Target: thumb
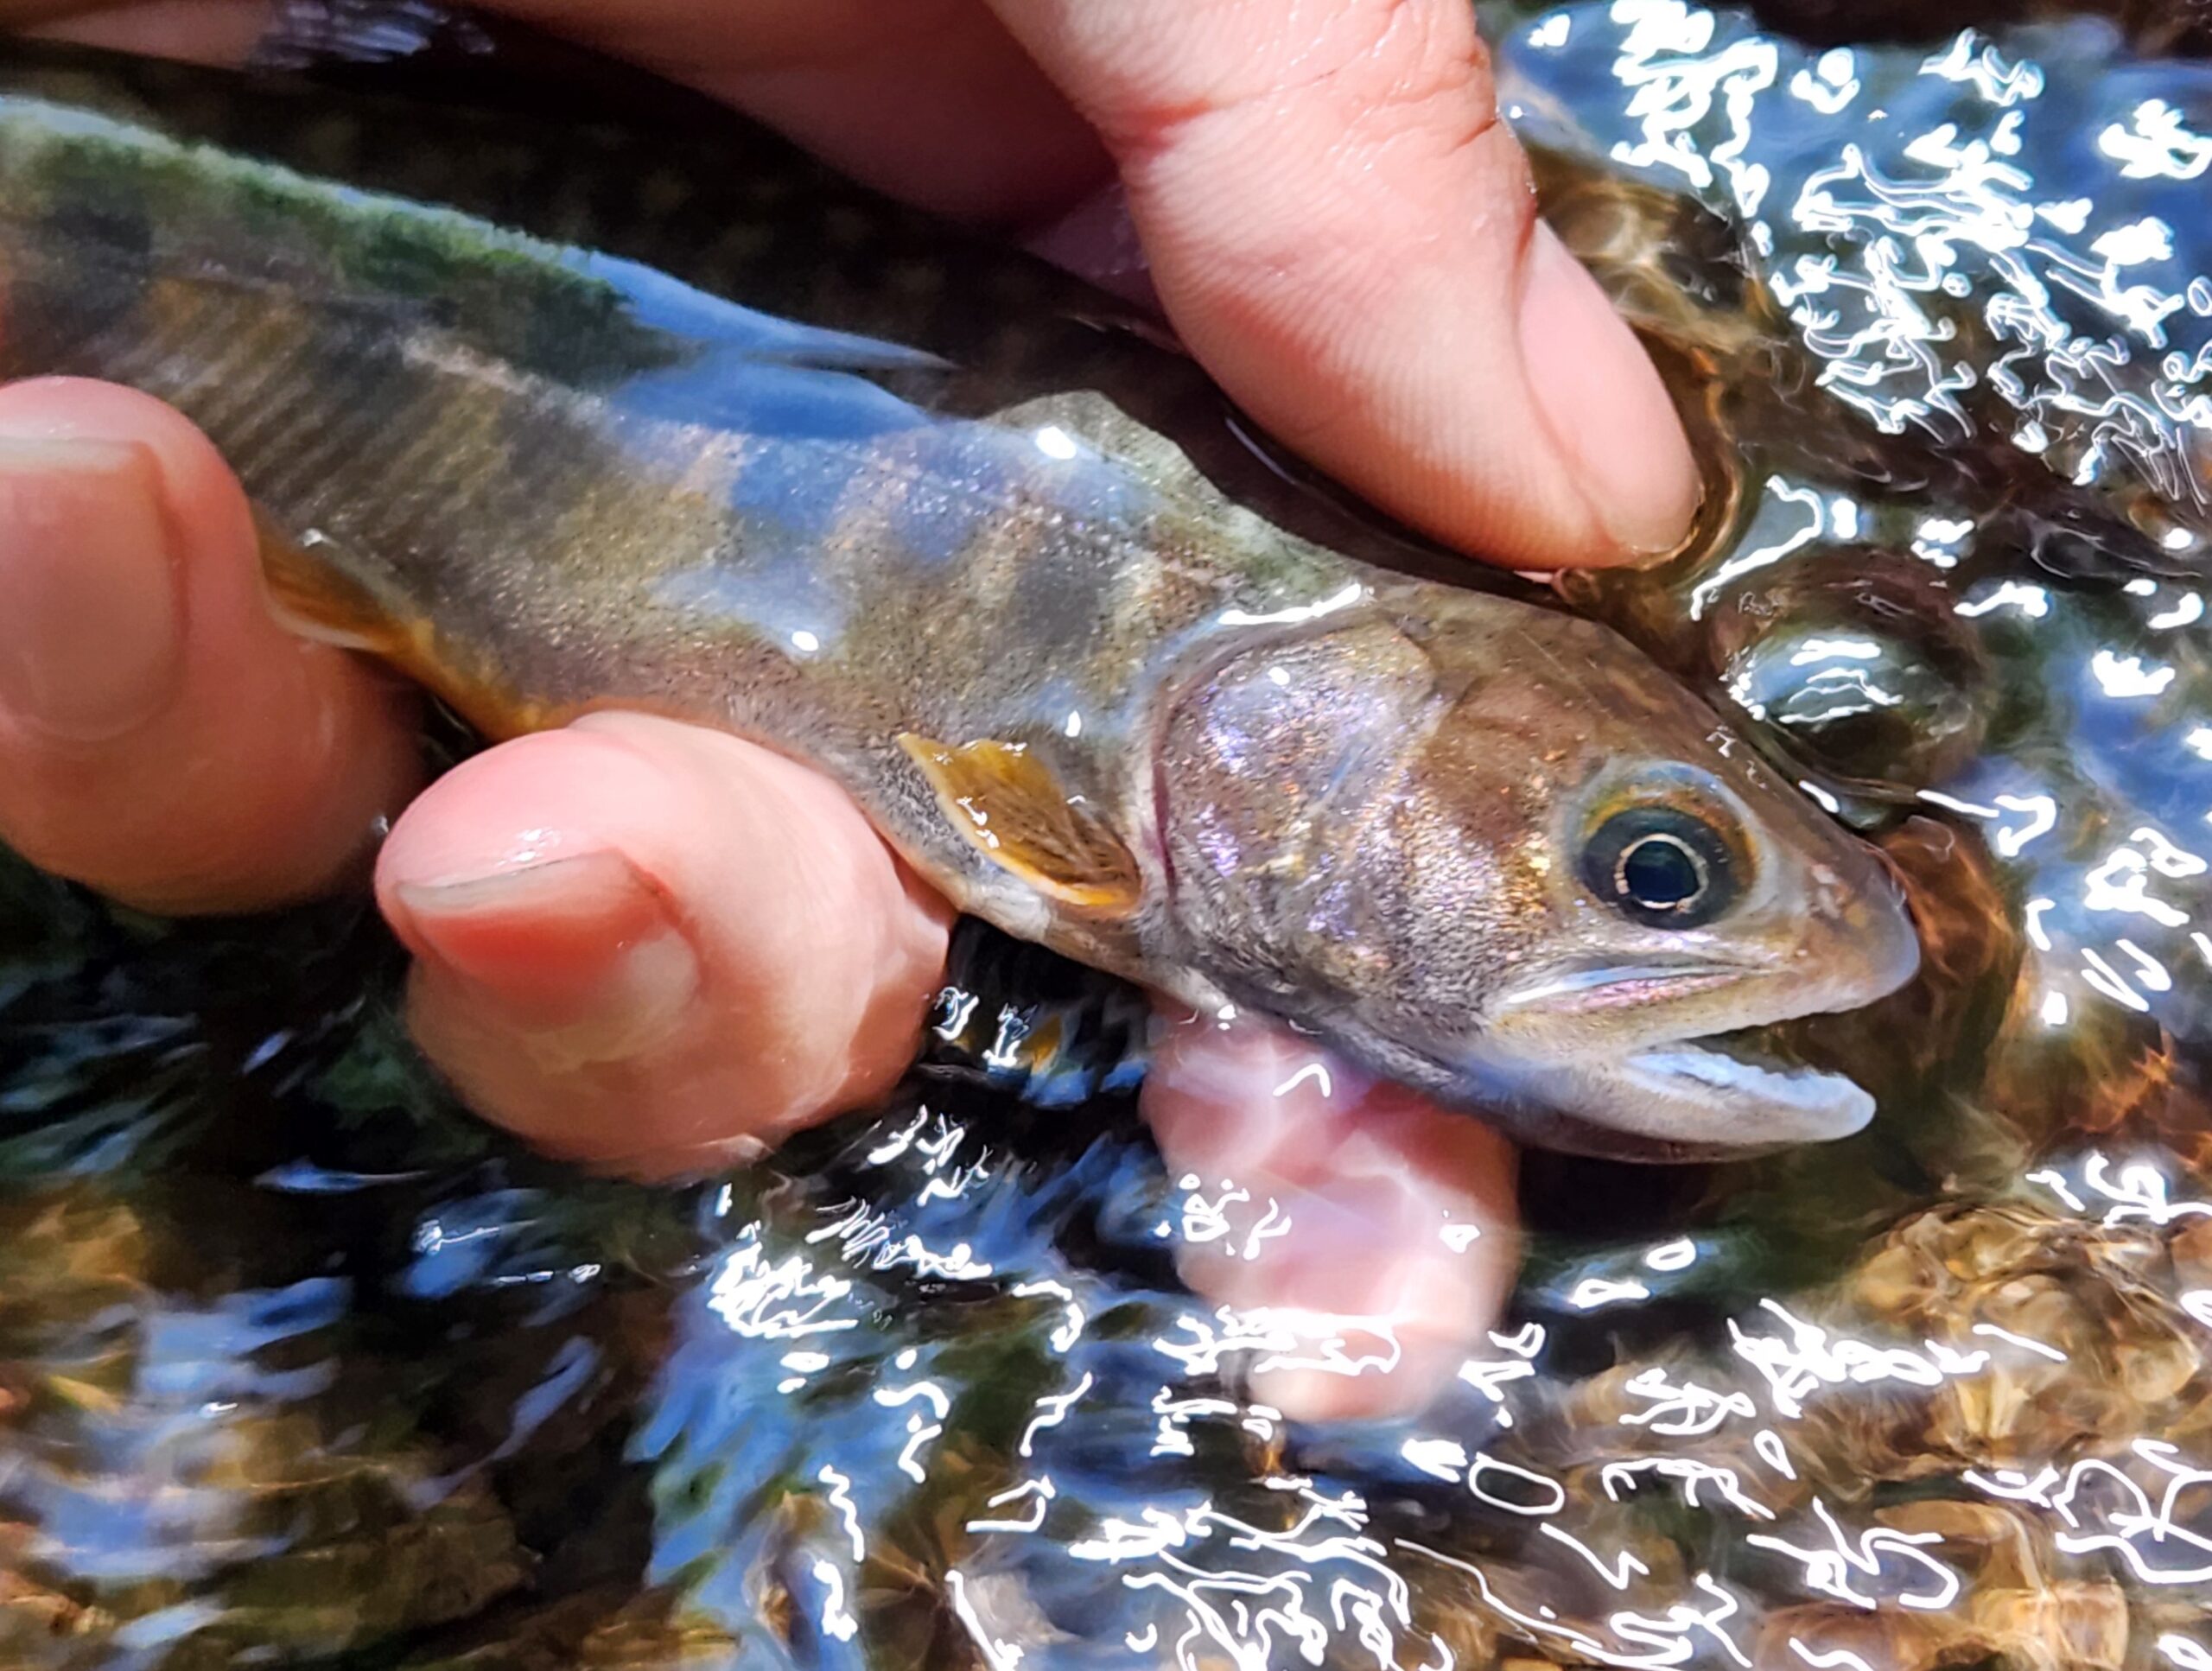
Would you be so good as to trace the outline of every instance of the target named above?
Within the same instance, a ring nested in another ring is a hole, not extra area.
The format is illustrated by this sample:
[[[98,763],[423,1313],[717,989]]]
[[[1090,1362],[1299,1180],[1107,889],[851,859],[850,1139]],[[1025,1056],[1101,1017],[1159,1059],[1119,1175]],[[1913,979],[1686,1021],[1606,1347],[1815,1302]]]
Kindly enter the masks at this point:
[[[1184,340],[1234,397],[1274,434],[1389,510],[1446,540],[1522,568],[1629,561],[1667,551],[1684,536],[1698,499],[1697,473],[1675,415],[1654,371],[1596,284],[1537,219],[1526,162],[1497,111],[1490,66],[1465,0],[988,0],[996,14],[1101,134],[1117,162],[1161,299]]]

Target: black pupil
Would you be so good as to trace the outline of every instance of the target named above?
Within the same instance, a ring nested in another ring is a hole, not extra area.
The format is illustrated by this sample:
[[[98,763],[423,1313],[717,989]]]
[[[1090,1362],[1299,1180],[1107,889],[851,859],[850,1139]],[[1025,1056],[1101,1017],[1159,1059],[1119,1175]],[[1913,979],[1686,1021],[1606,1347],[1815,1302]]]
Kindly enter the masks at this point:
[[[1644,837],[1630,845],[1619,860],[1618,876],[1621,892],[1649,909],[1662,910],[1675,909],[1697,899],[1707,886],[1704,867],[1696,855],[1676,837],[1655,834]]]
[[[1605,819],[1586,838],[1578,862],[1581,879],[1596,899],[1644,926],[1673,931],[1696,929],[1719,918],[1733,906],[1742,889],[1741,862],[1720,829],[1705,818],[1677,807],[1648,804],[1623,809]]]

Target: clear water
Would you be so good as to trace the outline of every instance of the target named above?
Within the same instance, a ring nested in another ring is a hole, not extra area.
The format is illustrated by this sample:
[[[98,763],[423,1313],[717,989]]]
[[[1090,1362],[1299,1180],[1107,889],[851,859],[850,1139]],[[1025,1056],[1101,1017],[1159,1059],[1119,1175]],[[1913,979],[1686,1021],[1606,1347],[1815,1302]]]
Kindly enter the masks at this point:
[[[1531,1156],[1523,1192],[1534,1248],[1511,1311],[1438,1407],[1407,1423],[1294,1428],[1238,1390],[1262,1335],[1179,1287],[1172,1248],[1208,1201],[1163,1173],[1129,1104],[1137,1007],[1109,985],[978,931],[964,939],[938,1039],[892,1106],[810,1134],[761,1168],[678,1191],[592,1181],[531,1156],[451,1108],[397,1035],[394,952],[358,903],[253,923],[170,925],[118,916],[17,867],[0,880],[0,1663],[44,1666],[1048,1666],[2212,1667],[2212,1134],[2202,1083],[2212,1008],[2206,817],[2212,806],[2212,639],[2204,618],[2206,372],[2212,368],[2212,69],[2133,63],[2101,23],[2050,23],[2003,41],[1815,54],[1678,4],[1623,3],[1497,20],[1517,120],[1542,145],[1551,212],[1657,336],[1713,473],[1709,538],[1674,571],[1570,592],[1747,714],[1764,743],[1890,851],[1915,891],[1929,972],[1898,1000],[1792,1041],[1875,1087],[1884,1114],[1853,1142],[1731,1167],[1649,1171]]]

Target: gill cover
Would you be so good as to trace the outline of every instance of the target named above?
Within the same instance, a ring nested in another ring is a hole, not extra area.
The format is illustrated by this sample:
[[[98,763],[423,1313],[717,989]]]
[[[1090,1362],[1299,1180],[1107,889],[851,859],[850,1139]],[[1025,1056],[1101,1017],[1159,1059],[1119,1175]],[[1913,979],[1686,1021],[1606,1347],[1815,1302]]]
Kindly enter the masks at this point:
[[[1387,950],[1350,928],[1373,908],[1368,893],[1393,873],[1387,863],[1346,872],[1342,855],[1389,840],[1389,812],[1417,741],[1440,710],[1435,667],[1422,649],[1389,621],[1372,616],[1329,629],[1261,643],[1227,658],[1182,692],[1166,716],[1160,750],[1160,831],[1176,918],[1210,976],[1246,1000],[1313,1001],[1318,988],[1344,996],[1390,982]]]

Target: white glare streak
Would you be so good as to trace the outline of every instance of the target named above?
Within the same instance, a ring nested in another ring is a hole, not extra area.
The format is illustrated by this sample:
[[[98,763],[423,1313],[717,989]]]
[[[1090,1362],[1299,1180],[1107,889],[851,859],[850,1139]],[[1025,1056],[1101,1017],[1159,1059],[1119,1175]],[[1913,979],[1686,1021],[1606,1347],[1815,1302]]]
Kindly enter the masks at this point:
[[[1923,789],[1918,791],[1919,798],[1936,806],[1966,816],[1980,818],[1993,818],[1999,816],[1999,809],[1957,798],[1936,791]]]
[[[817,1480],[830,1486],[830,1503],[838,1511],[848,1534],[855,1564],[863,1561],[867,1554],[866,1541],[859,1522],[856,1505],[850,1495],[851,1480],[834,1467],[825,1464],[819,1469]]]
[[[1793,666],[1811,665],[1834,659],[1878,661],[1881,654],[1880,645],[1869,640],[1835,639],[1809,638],[1791,656],[1789,664]]]
[[[1567,1303],[1585,1312],[1622,1301],[1649,1298],[1649,1290],[1637,1279],[1617,1280],[1589,1276],[1579,1282],[1569,1295]]]
[[[1878,1576],[1889,1557],[1922,1570],[1929,1589],[1895,1595],[1897,1604],[1913,1611],[1935,1611],[1948,1606],[1960,1594],[1963,1584],[1956,1573],[1924,1549],[1942,1541],[1940,1533],[1907,1533],[1880,1526],[1866,1530],[1853,1544],[1821,1498],[1814,1498],[1813,1511],[1829,1537],[1829,1548],[1801,1547],[1777,1535],[1749,1533],[1745,1543],[1790,1557],[1802,1565],[1804,1582],[1811,1587],[1872,1612],[1878,1605],[1876,1598],[1854,1587],[1852,1575]]]
[[[1847,1649],[1820,1651],[1810,1649],[1799,1638],[1793,1636],[1789,1640],[1791,1649],[1817,1671],[1876,1671],[1874,1668],[1862,1657]]]
[[[1832,793],[1809,780],[1800,779],[1797,786],[1826,811],[1833,816],[1841,811],[1841,803]]]
[[[2204,616],[2205,608],[2202,594],[2191,592],[2183,594],[2180,601],[2171,608],[2148,619],[2146,626],[2153,630],[2166,630],[2194,625]]]
[[[2083,949],[2082,974],[2084,982],[2101,994],[2138,1013],[2148,1013],[2151,1006],[2094,949]]]
[[[1457,1484],[1470,1465],[1470,1459],[1460,1443],[1446,1438],[1417,1437],[1405,1440],[1400,1450],[1402,1457],[1412,1466],[1439,1479]]]
[[[2040,1184],[2059,1198],[2070,1210],[2078,1213],[2087,1211],[2087,1204],[2071,1190],[2063,1174],[2052,1168],[2045,1168],[2024,1174],[2024,1181]]]
[[[825,1593],[821,1617],[821,1626],[825,1635],[837,1641],[850,1641],[857,1632],[856,1622],[846,1609],[844,1603],[843,1575],[833,1563],[825,1559],[817,1559],[811,1569],[813,1576],[824,1586]]]
[[[1591,1548],[1553,1522],[1547,1521],[1538,1528],[1541,1533],[1565,1545],[1586,1561],[1607,1585],[1618,1591],[1624,1591],[1629,1587],[1630,1573],[1649,1578],[1651,1569],[1630,1551],[1622,1549],[1610,1566]]]
[[[2032,619],[2040,619],[2050,613],[2049,594],[2044,588],[2006,580],[1982,598],[1961,601],[1954,608],[1957,616],[1976,618],[2001,607],[2011,607]]]
[[[1794,1481],[1797,1477],[1780,1436],[1770,1429],[1762,1429],[1754,1435],[1753,1445],[1758,1454],[1779,1473]]]
[[[2016,858],[2027,845],[2055,829],[2057,822],[2057,804],[2053,797],[2044,795],[2023,797],[2000,793],[1993,798],[1999,809],[2025,814],[2027,821],[2021,825],[2000,828],[1994,835],[1994,844],[2000,857]]]
[[[1357,604],[1367,594],[1362,584],[1354,581],[1325,600],[1312,604],[1292,606],[1274,611],[1254,613],[1234,607],[1224,611],[1218,618],[1221,624],[1230,626],[1291,624],[1317,619]]]
[[[1516,1465],[1500,1462],[1482,1452],[1475,1455],[1465,1480],[1471,1494],[1487,1505],[1524,1517],[1539,1518],[1556,1514],[1567,1505],[1567,1490],[1550,1477]],[[1484,1488],[1483,1481],[1486,1473],[1494,1473],[1524,1483],[1549,1496],[1535,1502],[1523,1501]]]
[[[858,1327],[858,1318],[830,1315],[851,1291],[852,1283],[836,1275],[817,1274],[804,1258],[793,1255],[772,1266],[767,1263],[757,1240],[746,1240],[731,1250],[710,1287],[708,1305],[734,1333],[747,1338],[785,1339]]]
[[[2178,675],[2174,667],[2153,664],[2146,667],[2139,656],[2120,657],[2109,650],[2099,650],[2091,659],[2091,671],[2105,695],[2115,700],[2132,700],[2161,695]]]
[[[999,1642],[992,1636],[977,1614],[968,1595],[965,1576],[957,1566],[947,1570],[946,1582],[955,1612],[984,1657],[990,1671],[1014,1671],[1023,1655],[1019,1645]]]
[[[2070,1361],[2066,1352],[2048,1344],[2006,1330],[1998,1325],[1984,1322],[1974,1324],[1971,1331],[1977,1336],[2000,1339],[2030,1350],[2053,1361],[2063,1363]]]
[[[1039,1412],[1026,1428],[1018,1448],[1024,1459],[1031,1457],[1036,1434],[1041,1430],[1058,1426],[1066,1420],[1069,1410],[1090,1390],[1094,1382],[1094,1374],[1086,1370],[1078,1384],[1065,1394],[1041,1396],[1035,1401],[1035,1407]]]
[[[1817,492],[1795,486],[1781,477],[1770,477],[1765,484],[1771,505],[1776,500],[1805,512],[1806,518],[1798,526],[1771,543],[1737,552],[1692,590],[1688,613],[1693,620],[1701,619],[1713,601],[1745,575],[1781,562],[1792,552],[1825,536],[1828,507]]]

